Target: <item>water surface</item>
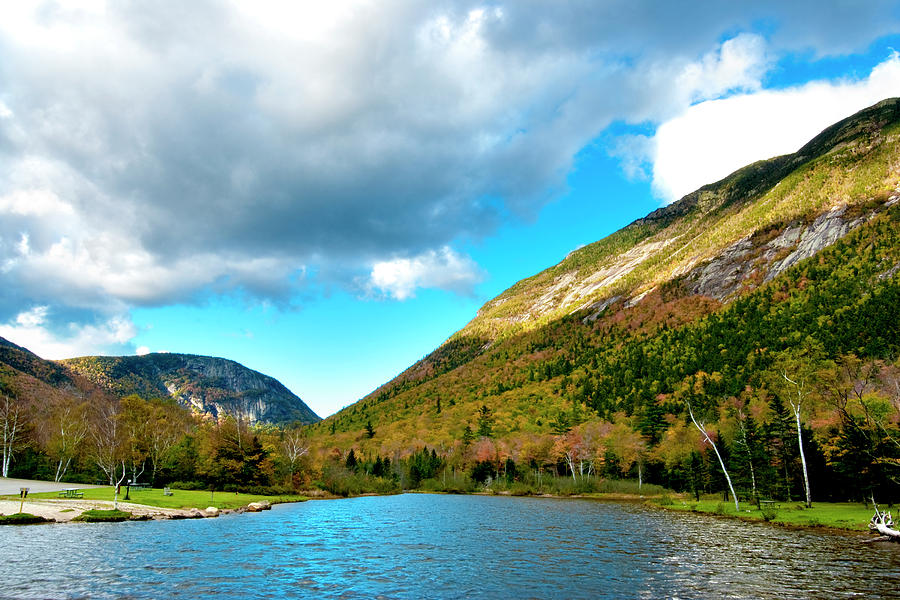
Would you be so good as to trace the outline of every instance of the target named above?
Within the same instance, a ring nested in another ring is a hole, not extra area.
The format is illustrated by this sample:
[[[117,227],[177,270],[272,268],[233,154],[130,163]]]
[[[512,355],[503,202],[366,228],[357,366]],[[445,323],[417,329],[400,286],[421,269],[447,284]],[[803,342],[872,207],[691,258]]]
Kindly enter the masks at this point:
[[[861,535],[800,531],[698,515],[664,512],[636,505],[580,500],[406,494],[275,506],[272,511],[202,520],[0,527],[0,598],[436,598],[815,598],[900,597],[900,547],[886,544],[860,544]]]

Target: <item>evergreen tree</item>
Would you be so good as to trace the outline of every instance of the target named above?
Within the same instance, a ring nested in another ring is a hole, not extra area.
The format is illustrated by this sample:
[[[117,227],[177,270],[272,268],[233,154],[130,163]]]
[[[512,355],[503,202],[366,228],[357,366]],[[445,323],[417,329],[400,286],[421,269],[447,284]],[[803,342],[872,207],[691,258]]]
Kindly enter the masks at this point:
[[[491,409],[484,404],[479,410],[478,417],[478,437],[493,437],[493,430],[494,418]]]

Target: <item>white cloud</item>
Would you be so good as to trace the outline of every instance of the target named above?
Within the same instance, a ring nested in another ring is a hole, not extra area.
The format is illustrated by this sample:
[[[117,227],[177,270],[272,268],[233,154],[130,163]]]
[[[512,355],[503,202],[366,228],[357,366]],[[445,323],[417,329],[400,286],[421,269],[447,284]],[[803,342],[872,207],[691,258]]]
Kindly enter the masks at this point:
[[[447,246],[438,251],[430,251],[413,258],[402,258],[376,263],[371,272],[368,287],[398,300],[404,300],[414,296],[416,288],[435,288],[453,291],[459,293],[471,293],[474,286],[482,280],[483,274],[477,264],[468,257],[457,253]]]
[[[145,346],[140,346],[136,348],[135,353],[138,356],[143,356],[149,354],[151,351],[149,347]]]
[[[44,328],[68,339],[104,339],[112,315],[126,314],[129,307],[190,302],[205,294],[240,290],[263,302],[287,303],[303,294],[307,267],[323,283],[349,286],[367,275],[372,289],[394,298],[407,298],[425,286],[467,293],[478,278],[478,266],[449,248],[491,234],[506,215],[533,216],[564,187],[575,156],[612,122],[665,122],[691,103],[741,91],[758,93],[771,56],[787,50],[824,54],[861,48],[898,27],[891,1],[877,0],[824,10],[814,0],[668,3],[645,0],[563,3],[463,0],[447,3],[360,0],[336,3],[258,2],[121,3],[89,0],[67,3],[22,0],[6,3],[0,25],[3,66],[0,79],[0,320],[15,324],[23,306],[48,306]],[[751,33],[760,22],[775,30],[767,39]],[[646,149],[646,141],[635,138],[630,150]],[[69,330],[73,322],[100,330]],[[628,167],[639,177],[640,161]]]
[[[0,336],[16,344],[26,348],[45,359],[61,359],[103,352],[130,353],[130,343],[137,334],[137,329],[127,316],[115,316],[96,324],[81,324],[72,322],[58,331],[51,329],[48,322],[49,311],[47,306],[37,306],[20,313],[12,321],[0,325]]]
[[[866,77],[860,80],[817,81],[784,90],[766,90],[703,102],[690,107],[683,114],[660,125],[653,139],[653,189],[667,204],[708,183],[715,182],[739,168],[755,161],[793,152],[833,123],[883,99],[900,95],[900,58],[896,53],[879,65]]]
[[[701,60],[688,64],[676,78],[674,84],[675,90],[690,96],[690,101],[703,100],[718,97],[732,90],[755,90],[761,88],[761,81],[771,61],[767,54],[765,41],[761,36],[745,33],[725,41],[718,50],[706,54]]]

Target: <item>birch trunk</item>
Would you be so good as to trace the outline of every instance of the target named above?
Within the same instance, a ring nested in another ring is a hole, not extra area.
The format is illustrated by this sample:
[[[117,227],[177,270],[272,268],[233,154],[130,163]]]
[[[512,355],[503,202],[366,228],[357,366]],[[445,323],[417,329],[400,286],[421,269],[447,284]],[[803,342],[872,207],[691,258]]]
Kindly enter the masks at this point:
[[[736,512],[739,512],[739,501],[737,495],[735,494],[731,479],[716,445],[702,424],[697,421],[693,414],[690,404],[688,404],[689,413],[693,423],[701,433],[705,441],[711,445],[717,457],[724,474],[735,505]]]
[[[802,434],[800,413],[801,413],[803,398],[803,384],[794,381],[787,377],[786,373],[782,373],[783,378],[790,383],[794,385],[797,391],[797,400],[795,403],[792,399],[788,399],[795,417],[799,450],[804,480],[805,502],[807,508],[811,508],[811,497],[807,466],[802,440]]]

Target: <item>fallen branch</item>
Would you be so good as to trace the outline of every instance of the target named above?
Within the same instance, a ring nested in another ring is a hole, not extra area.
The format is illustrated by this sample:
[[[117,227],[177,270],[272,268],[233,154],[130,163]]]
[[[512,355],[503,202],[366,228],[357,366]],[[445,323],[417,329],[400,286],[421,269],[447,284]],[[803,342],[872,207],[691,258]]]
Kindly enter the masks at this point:
[[[875,512],[868,526],[870,530],[878,532],[881,536],[870,541],[883,541],[900,542],[900,531],[894,528],[892,517],[890,512],[884,512],[880,511],[875,503],[873,497],[873,504]]]

